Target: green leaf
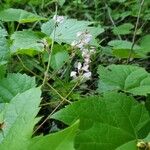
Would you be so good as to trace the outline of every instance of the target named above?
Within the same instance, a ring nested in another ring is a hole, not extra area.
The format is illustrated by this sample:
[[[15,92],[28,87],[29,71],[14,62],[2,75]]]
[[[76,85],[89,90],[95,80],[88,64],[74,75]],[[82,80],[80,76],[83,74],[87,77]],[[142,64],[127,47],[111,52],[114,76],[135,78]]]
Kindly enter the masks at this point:
[[[135,26],[130,23],[125,23],[121,25],[114,28],[113,31],[114,34],[116,35],[120,34],[118,35],[123,35],[130,34],[131,33],[131,29],[135,28],[133,27]]]
[[[63,130],[56,133],[50,134],[46,136],[43,137],[43,136],[33,138],[29,148],[29,150],[63,150],[61,149],[68,150],[75,150],[74,145],[74,140],[78,127],[79,122],[76,122],[76,123],[69,127]]]
[[[99,26],[97,27],[89,27],[89,25],[92,25],[92,22],[84,21],[79,21],[75,19],[68,19],[65,17],[64,16],[64,21],[61,23],[59,23],[54,32],[54,30],[53,31],[51,34],[51,30],[53,29],[54,25],[52,23],[53,21],[51,20],[44,24],[43,24],[41,28],[43,32],[52,38],[54,37],[54,33],[55,33],[55,41],[59,43],[64,43],[71,44],[73,41],[78,39],[77,37],[77,33],[80,32],[88,32],[93,35],[93,41],[96,36],[100,34],[105,31],[104,30],[103,28]]]
[[[108,93],[101,97],[98,96],[86,98],[77,102],[76,102],[57,112],[51,117],[59,120],[69,125],[73,123],[80,118],[80,129],[75,139],[75,148],[78,150],[84,150],[82,149],[91,150],[113,150],[128,142],[147,136],[149,131],[141,136],[140,134],[140,130],[145,127],[149,123],[150,119],[148,112],[143,104],[138,104],[133,97],[126,96],[125,94],[112,92],[114,93]]]
[[[6,38],[7,34],[6,30],[5,30],[0,27],[0,65],[2,65],[6,63],[9,56],[9,49],[8,44]]]
[[[44,49],[44,44],[42,42],[42,35],[40,33],[32,31],[19,31],[15,32],[11,37],[11,40],[13,40],[12,46],[10,47],[12,55],[13,54],[15,53],[20,54],[26,54],[32,56],[38,53],[43,51]]]
[[[135,140],[128,142],[122,145],[115,150],[137,150],[137,141]]]
[[[6,66],[4,65],[0,65],[0,80],[3,78],[6,72]]]
[[[16,9],[10,8],[8,9],[7,9],[0,11],[0,20],[5,22],[16,21],[20,23],[26,23],[38,21],[42,20],[46,20],[46,19],[38,15],[36,15],[34,14],[21,9]]]
[[[55,70],[59,70],[65,63],[69,61],[69,56],[66,46],[61,45],[57,44],[55,44],[53,48],[53,53],[51,55],[51,61],[50,66]],[[48,59],[49,55],[46,51],[43,57],[43,61],[45,62],[48,62]]]
[[[99,81],[99,88],[98,90],[100,93],[112,90],[123,90],[123,91],[131,93],[135,95],[148,95],[146,94],[150,93],[150,74],[143,68],[135,66],[129,65],[111,65],[107,67],[106,68],[101,66],[100,65],[98,71],[100,80]]]
[[[150,39],[150,34],[147,35],[143,37],[142,38],[140,41],[140,45],[143,51],[143,53],[144,53],[148,54],[146,53],[150,52],[150,41],[149,43]]]
[[[55,27],[55,21],[52,19],[47,22],[42,24],[41,29],[42,32],[48,35],[51,35]]]
[[[52,58],[51,64],[52,68],[57,70],[61,68],[64,64],[65,62],[69,60],[69,56],[67,52],[66,51],[63,51],[59,52],[53,55]]]
[[[39,105],[41,101],[40,94],[41,96],[41,93],[40,88],[33,88],[29,90],[28,90],[21,94],[20,94],[13,98],[6,108],[4,112],[4,124],[3,133],[1,130],[0,135],[0,149],[3,150],[10,150],[8,149],[15,150],[26,150],[29,144],[33,129],[34,126],[37,121],[35,118],[39,110]]]
[[[132,43],[128,41],[120,40],[113,40],[109,42],[108,45],[112,47],[113,54],[117,57],[120,58],[128,58],[130,54],[131,59],[132,58],[137,58],[144,57],[143,53],[141,51],[141,47],[137,46],[139,45],[134,45],[133,49],[131,52],[132,44]]]
[[[10,74],[5,78],[1,80],[0,81],[0,103],[6,102],[10,102],[11,99],[19,93],[22,93],[27,90],[36,86],[35,82],[35,78],[34,77],[30,77],[24,74],[23,75],[18,73],[19,74]]]
[[[57,0],[58,4],[62,7],[66,1],[67,0]]]

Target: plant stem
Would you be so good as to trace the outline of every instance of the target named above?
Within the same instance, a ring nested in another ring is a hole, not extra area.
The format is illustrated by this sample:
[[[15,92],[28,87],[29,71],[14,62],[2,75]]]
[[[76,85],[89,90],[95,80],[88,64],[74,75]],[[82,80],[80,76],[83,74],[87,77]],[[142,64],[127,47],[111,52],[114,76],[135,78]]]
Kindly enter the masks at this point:
[[[132,40],[132,45],[130,50],[128,59],[127,60],[127,65],[129,63],[133,50],[135,43],[136,36],[138,29],[139,22],[140,20],[140,16],[142,9],[142,8],[144,4],[144,0],[142,0],[140,4],[140,8],[139,9],[137,18],[134,32]]]
[[[111,15],[108,5],[105,3],[106,9],[107,7],[108,15],[109,17],[111,22],[115,28],[117,28],[115,23]],[[122,39],[118,32],[117,33],[119,40],[123,40]]]
[[[44,77],[43,82],[41,86],[42,88],[44,86],[47,81],[47,78],[50,66],[51,62],[51,61],[53,50],[55,38],[56,28],[57,22],[55,22],[55,24],[53,36],[50,50],[48,50],[49,52],[48,62],[45,73],[44,72]],[[55,3],[55,14],[57,18],[58,5],[59,4]]]

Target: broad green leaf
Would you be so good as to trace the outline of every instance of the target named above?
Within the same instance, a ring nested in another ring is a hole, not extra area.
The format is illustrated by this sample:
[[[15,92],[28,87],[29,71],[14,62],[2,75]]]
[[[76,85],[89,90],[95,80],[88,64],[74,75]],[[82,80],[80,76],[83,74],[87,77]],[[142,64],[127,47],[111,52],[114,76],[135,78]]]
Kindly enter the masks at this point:
[[[98,71],[100,80],[99,81],[99,87],[98,91],[101,93],[112,90],[123,90],[123,91],[131,93],[135,95],[146,95],[150,93],[150,74],[143,68],[135,66],[129,65],[111,65],[107,67],[99,66],[99,67]]]
[[[101,97],[89,97],[74,103],[59,111],[55,113],[52,117],[70,125],[80,118],[80,129],[75,139],[75,148],[78,150],[84,150],[82,149],[91,150],[114,150],[124,144],[131,141],[140,139],[147,136],[148,132],[145,132],[141,137],[140,130],[146,126],[150,119],[148,112],[143,104],[138,104],[133,97],[126,96],[125,94],[112,92],[114,93],[108,93]]]
[[[75,150],[74,145],[74,140],[78,127],[78,122],[76,122],[76,123],[69,127],[63,130],[56,133],[54,133],[44,136],[37,137],[33,138],[29,148],[29,150],[63,150],[61,149],[68,150]]]
[[[6,39],[7,33],[5,30],[0,27],[0,65],[2,65],[6,63],[9,56],[9,49],[8,44]]]
[[[131,33],[131,29],[135,28],[134,27],[131,23],[125,23],[121,25],[114,28],[113,31],[114,34],[116,35],[120,34],[118,35],[123,35],[130,34]]]
[[[30,77],[24,74],[23,75],[18,73],[19,74],[10,74],[5,78],[1,80],[0,81],[0,103],[6,102],[10,102],[11,99],[19,93],[22,93],[27,90],[36,86],[35,82],[35,78],[34,77]]]
[[[10,150],[8,149],[15,150],[27,150],[27,148],[31,138],[34,125],[37,123],[37,119],[35,119],[36,116],[39,110],[39,105],[41,101],[41,97],[40,99],[41,93],[40,88],[33,88],[29,90],[28,90],[21,94],[19,94],[11,100],[11,101],[6,108],[4,112],[4,125],[3,132],[0,132],[0,149],[3,150]]]
[[[52,27],[53,29],[53,25],[51,25],[51,24],[52,20],[51,20],[44,24],[43,25],[41,29],[43,30],[41,31],[45,33],[52,38],[54,37],[54,32],[55,34],[55,41],[59,43],[64,43],[71,44],[73,41],[78,39],[77,37],[77,33],[80,32],[88,32],[92,34],[93,36],[93,41],[95,37],[105,31],[104,30],[102,27],[98,26],[99,27],[89,27],[89,25],[92,25],[92,22],[84,21],[79,21],[75,19],[68,19],[65,17],[64,16],[64,21],[61,23],[59,23],[55,30],[53,30],[52,34],[51,31]],[[50,24],[50,27],[47,26],[49,26]]]
[[[7,9],[0,11],[0,20],[5,22],[16,21],[20,23],[26,23],[38,21],[42,20],[46,20],[46,19],[38,15],[32,14],[34,13],[28,12],[27,11],[20,9],[16,9],[10,8],[8,9]]]
[[[51,55],[51,61],[50,66],[55,70],[57,70],[61,68],[65,63],[66,62],[68,62],[69,58],[69,54],[68,54],[66,46],[61,45],[57,44],[55,44],[53,48],[53,53]],[[49,54],[46,52],[43,57],[43,61],[46,62],[48,62]]]
[[[141,51],[141,47],[137,46],[139,45],[134,45],[133,49],[131,52],[132,44],[132,43],[128,41],[120,40],[113,40],[109,42],[108,45],[112,47],[113,54],[117,57],[122,58],[127,58],[130,56],[128,55],[132,55],[129,57],[133,58],[137,58],[144,57],[143,53]]]
[[[52,55],[51,65],[53,69],[57,70],[61,68],[64,64],[65,62],[69,60],[69,56],[67,52],[65,51],[62,51],[58,52],[56,54]]]
[[[55,27],[55,21],[52,19],[47,22],[42,24],[41,28],[42,32],[48,35],[51,35]]]
[[[11,37],[11,38],[13,41],[12,45],[10,49],[11,49],[11,53],[14,54],[14,53],[25,54],[32,56],[38,53],[43,51],[44,49],[44,44],[42,42],[42,35],[40,33],[32,31],[18,31],[14,33]]]
[[[138,150],[137,147],[137,141],[135,140],[128,142],[122,145],[115,150]]]

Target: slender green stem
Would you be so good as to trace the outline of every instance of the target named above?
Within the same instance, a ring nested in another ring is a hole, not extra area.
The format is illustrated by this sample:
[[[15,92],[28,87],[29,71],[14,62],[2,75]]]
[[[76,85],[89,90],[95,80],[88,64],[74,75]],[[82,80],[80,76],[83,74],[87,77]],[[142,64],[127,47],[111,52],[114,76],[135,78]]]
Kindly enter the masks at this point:
[[[132,40],[132,45],[130,50],[128,59],[127,60],[127,64],[128,64],[132,55],[133,50],[135,43],[136,36],[138,29],[139,22],[140,20],[140,16],[142,9],[142,8],[144,4],[144,0],[142,0],[140,4],[140,8],[139,9],[136,23],[134,32]]]
[[[45,73],[44,72],[44,77],[43,82],[41,87],[43,87],[47,81],[47,78],[50,66],[51,62],[52,54],[53,54],[53,50],[55,38],[56,28],[57,22],[55,22],[55,26],[53,36],[50,50],[48,50],[49,52],[48,62]],[[59,4],[55,3],[56,4],[55,9],[55,14],[57,18],[58,5]]]

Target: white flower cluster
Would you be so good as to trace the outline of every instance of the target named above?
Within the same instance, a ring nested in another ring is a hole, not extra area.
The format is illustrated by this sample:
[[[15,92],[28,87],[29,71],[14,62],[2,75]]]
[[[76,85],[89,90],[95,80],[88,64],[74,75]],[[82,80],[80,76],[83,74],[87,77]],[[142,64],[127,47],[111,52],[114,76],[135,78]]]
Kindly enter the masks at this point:
[[[92,39],[92,35],[86,32],[78,32],[76,36],[77,36],[78,40],[73,41],[71,45],[72,46],[80,49],[80,50],[82,54],[82,56],[84,60],[83,65],[81,62],[77,62],[75,63],[75,67],[77,71],[72,71],[70,75],[72,77],[75,79],[79,76],[80,76],[84,77],[82,78],[88,80],[90,79],[92,74],[91,73],[89,69],[90,62],[91,62],[90,58],[91,54],[95,52],[95,48],[93,47],[87,48],[87,47],[91,41]]]
[[[62,23],[63,23],[65,19],[65,17],[63,16],[54,15],[53,18],[54,21],[55,19],[56,23],[59,23],[57,24]]]

